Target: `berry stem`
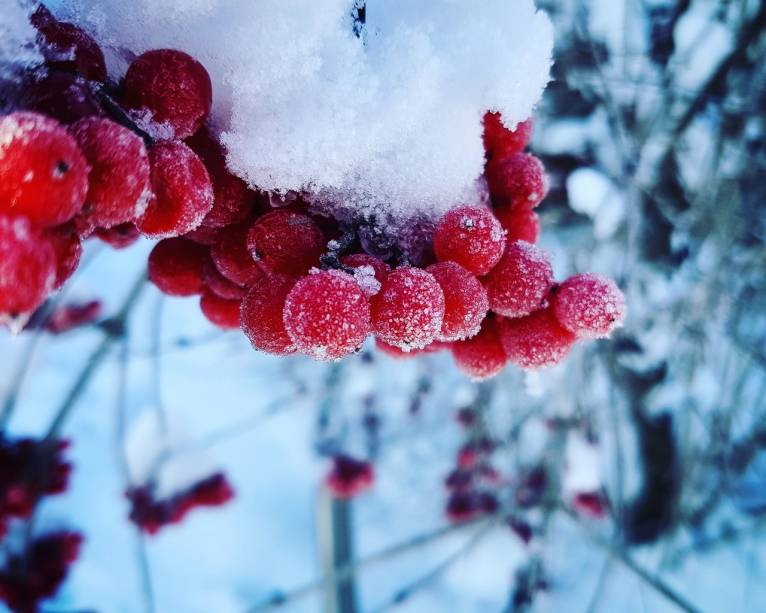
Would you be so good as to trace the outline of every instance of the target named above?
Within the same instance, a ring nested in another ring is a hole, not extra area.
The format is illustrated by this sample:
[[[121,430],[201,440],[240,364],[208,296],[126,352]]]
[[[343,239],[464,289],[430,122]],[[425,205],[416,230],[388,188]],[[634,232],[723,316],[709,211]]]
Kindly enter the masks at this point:
[[[113,91],[117,89],[113,84],[93,88],[94,94],[102,105],[107,114],[112,120],[135,133],[142,139],[148,148],[155,144],[154,139],[144,130],[140,128],[132,118],[128,115],[107,90],[107,88]]]
[[[353,568],[354,557],[352,500],[345,500],[333,497],[328,490],[323,490],[319,499],[319,532],[320,546],[325,574],[330,575],[334,573],[340,568],[349,567]],[[325,586],[325,610],[339,613],[356,613],[358,609],[354,573],[352,572],[332,583]]]

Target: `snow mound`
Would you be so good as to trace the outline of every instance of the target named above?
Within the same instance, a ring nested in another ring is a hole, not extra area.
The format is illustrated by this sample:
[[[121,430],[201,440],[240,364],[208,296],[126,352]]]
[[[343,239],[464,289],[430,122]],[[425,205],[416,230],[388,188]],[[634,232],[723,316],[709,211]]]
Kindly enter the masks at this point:
[[[41,62],[42,58],[35,44],[36,32],[29,22],[29,3],[18,0],[6,0],[0,12],[0,88],[2,88],[2,81],[11,78],[16,71],[26,66]],[[2,91],[0,91],[0,103],[2,100]]]

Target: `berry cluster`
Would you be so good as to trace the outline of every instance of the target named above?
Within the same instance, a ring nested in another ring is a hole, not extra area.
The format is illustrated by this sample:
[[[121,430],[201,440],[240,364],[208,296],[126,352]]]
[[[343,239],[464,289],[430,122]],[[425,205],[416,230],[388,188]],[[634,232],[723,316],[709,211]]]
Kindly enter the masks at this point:
[[[198,482],[166,499],[156,499],[153,485],[145,485],[131,488],[125,493],[131,504],[129,519],[134,523],[144,532],[151,535],[155,534],[162,528],[169,525],[181,523],[185,516],[195,508],[204,507],[215,507],[224,505],[234,497],[234,491],[223,473],[216,473]]]
[[[372,487],[375,478],[374,467],[370,462],[356,459],[346,455],[336,455],[332,460],[332,468],[325,480],[325,485],[334,497],[341,499],[350,499]]]

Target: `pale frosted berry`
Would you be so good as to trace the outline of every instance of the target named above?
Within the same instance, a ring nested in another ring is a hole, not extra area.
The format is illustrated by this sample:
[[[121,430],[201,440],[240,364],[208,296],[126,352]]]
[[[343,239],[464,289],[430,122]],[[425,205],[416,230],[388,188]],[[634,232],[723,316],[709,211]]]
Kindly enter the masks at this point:
[[[82,207],[88,187],[88,165],[74,138],[57,121],[35,113],[27,112],[18,112],[0,118],[0,213],[27,216],[33,223],[43,226],[54,226],[72,219]]]
[[[43,72],[35,72],[26,84],[23,99],[23,107],[56,119],[65,124],[70,124],[87,117],[104,115],[100,104],[91,90],[88,82],[82,77],[77,74],[53,70]]]
[[[502,259],[484,280],[488,295],[490,310],[507,317],[521,317],[545,306],[546,298],[553,284],[553,272],[548,253],[527,242],[517,241],[508,246]]]
[[[219,228],[244,221],[252,210],[255,202],[255,196],[241,179],[230,172],[226,165],[225,153],[221,144],[212,136],[207,128],[204,127],[193,136],[189,138],[186,142],[205,164],[212,182],[215,197],[213,207],[203,220],[201,227]]]
[[[70,223],[49,229],[44,233],[54,250],[56,262],[56,271],[55,280],[52,289],[54,291],[60,289],[68,279],[72,277],[80,262],[82,254],[82,244],[74,223]]]
[[[488,165],[486,176],[493,203],[496,209],[506,208],[511,209],[533,208],[539,205],[548,193],[548,179],[541,161],[533,155],[522,153],[517,153],[507,156],[493,159]]]
[[[626,309],[624,296],[614,281],[605,276],[589,273],[572,276],[553,290],[551,300],[556,317],[565,328],[579,337],[588,338],[604,338],[623,322]]]
[[[562,361],[569,352],[576,339],[573,334],[561,326],[550,308],[545,308],[537,311],[525,317],[513,319],[503,319],[500,323],[500,335],[503,346],[511,362],[524,369],[535,369],[554,365]]]
[[[442,262],[429,266],[426,270],[435,277],[444,293],[445,301],[445,310],[439,340],[444,341],[453,341],[468,338],[477,334],[489,308],[488,300],[486,291],[479,280],[463,267],[453,262]]]
[[[405,350],[422,348],[430,344],[440,334],[445,308],[444,293],[435,277],[421,268],[403,267],[391,272],[384,281],[379,292],[371,298],[371,311],[373,331],[378,338],[389,344]]]
[[[102,241],[108,244],[113,248],[118,250],[127,248],[136,243],[140,237],[140,232],[133,223],[125,223],[109,228],[99,228],[95,229],[95,235]]]
[[[133,221],[144,213],[151,195],[149,158],[143,140],[128,129],[106,118],[86,118],[73,125],[70,130],[91,168],[89,176],[89,186],[82,214],[89,218],[95,226],[107,228]]]
[[[152,194],[144,215],[137,220],[136,225],[144,235],[154,238],[166,238],[185,234],[197,228],[213,206],[214,198],[213,187],[206,169],[199,157],[185,144],[178,142],[156,144],[149,152]]]
[[[184,139],[194,134],[202,126],[210,112],[212,101],[212,87],[209,75],[204,66],[188,54],[177,50],[161,49],[146,52],[137,58],[129,67],[125,77],[125,102],[127,107],[135,110],[148,109],[152,114],[152,121],[172,128],[175,138]]]
[[[15,325],[18,318],[30,313],[40,306],[52,288],[56,277],[56,261],[53,247],[45,237],[33,228],[25,218],[11,218],[0,214],[0,324],[5,323]]]
[[[337,270],[327,270],[312,273],[297,282],[287,297],[284,312],[285,328],[298,351],[319,360],[337,360],[359,349],[370,332],[370,308],[366,295],[351,275]]]
[[[265,275],[264,273],[254,260],[247,246],[247,239],[249,227],[246,223],[230,226],[220,231],[218,240],[211,249],[211,255],[216,267],[221,274],[235,284],[243,286],[250,286]]]
[[[531,139],[533,128],[532,119],[527,120],[518,124],[514,130],[507,129],[502,122],[502,114],[495,112],[487,112],[483,119],[483,142],[488,159],[504,156],[523,151]]]
[[[463,206],[448,211],[439,221],[434,232],[433,243],[434,252],[440,261],[454,261],[478,276],[486,274],[495,266],[502,256],[505,246],[505,234],[499,222],[487,208],[473,206]]]
[[[159,241],[150,254],[148,262],[148,277],[163,293],[173,296],[189,296],[197,294],[202,290],[202,276],[203,268],[209,256],[207,248],[183,238],[172,238]]]
[[[255,221],[248,234],[248,248],[253,257],[266,271],[297,276],[307,273],[310,268],[319,265],[320,257],[327,246],[322,230],[309,216],[286,209],[280,209],[266,214]]]
[[[503,227],[506,231],[506,239],[509,244],[518,240],[534,244],[538,241],[540,233],[540,222],[538,214],[535,211],[527,209],[514,209],[504,208],[495,210],[495,214]]]
[[[106,62],[102,51],[94,39],[81,28],[71,23],[58,21],[47,9],[40,5],[30,19],[33,26],[37,29],[41,36],[41,49],[46,59],[47,65],[54,68],[76,72],[80,74],[87,79],[102,82],[107,78]]]
[[[471,338],[453,343],[451,350],[458,369],[472,379],[481,380],[490,378],[498,374],[508,362],[508,357],[501,343],[499,324],[494,316],[488,316],[482,324],[480,332]]]
[[[211,259],[208,259],[203,268],[202,279],[204,287],[222,298],[229,300],[241,300],[246,292],[242,286],[233,283],[221,274]]]
[[[227,299],[220,296],[210,290],[205,289],[202,293],[200,301],[200,307],[203,314],[211,323],[222,329],[238,329],[240,326],[240,316],[241,300],[235,299]]]
[[[369,462],[355,459],[345,455],[338,455],[333,458],[333,466],[325,481],[327,487],[334,497],[342,499],[349,499],[367,490],[373,485],[375,477],[373,465]]]
[[[262,278],[251,287],[242,302],[241,309],[241,327],[255,349],[277,355],[287,355],[295,352],[295,345],[285,329],[283,315],[286,298],[295,283],[294,279],[285,275],[270,275]]]

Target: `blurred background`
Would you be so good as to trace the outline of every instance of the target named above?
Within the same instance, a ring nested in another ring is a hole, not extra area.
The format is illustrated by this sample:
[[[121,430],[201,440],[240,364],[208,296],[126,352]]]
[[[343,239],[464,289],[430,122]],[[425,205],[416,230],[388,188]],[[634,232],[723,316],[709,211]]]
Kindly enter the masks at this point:
[[[125,321],[115,318],[144,269],[151,243],[141,242],[121,253],[88,244],[84,266],[59,300],[61,306],[101,301],[103,318],[61,334],[32,330],[15,339],[0,331],[0,395],[11,433],[40,436],[82,373],[87,376],[65,428],[74,469],[69,493],[45,501],[36,526],[73,528],[85,534],[84,549],[61,592],[43,610],[53,612],[405,611],[409,612],[574,611],[766,611],[766,137],[766,1],[753,0],[539,0],[554,22],[556,37],[554,77],[535,116],[534,153],[542,158],[551,177],[551,193],[541,207],[543,246],[553,252],[557,277],[590,270],[612,275],[626,292],[629,309],[626,325],[612,339],[577,346],[568,360],[556,369],[525,375],[510,367],[491,383],[473,384],[459,374],[446,353],[396,361],[371,347],[338,365],[256,354],[241,334],[218,332],[204,320],[194,299],[165,299],[150,285],[141,289]],[[126,489],[151,474],[165,496],[220,470],[228,477],[236,497],[223,507],[193,511],[183,522],[146,537],[129,522]],[[373,462],[377,479],[371,489],[348,502],[333,500],[322,485],[333,455],[340,453]],[[467,477],[483,505],[466,510],[453,485]],[[98,349],[109,353],[93,373],[87,369]],[[124,338],[112,334],[121,322],[127,326]]]

